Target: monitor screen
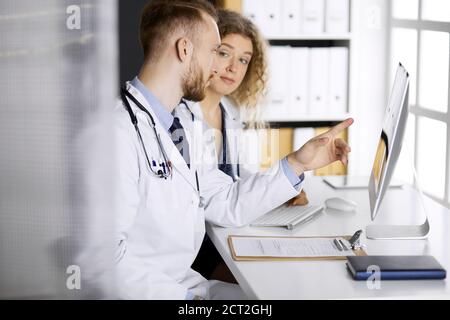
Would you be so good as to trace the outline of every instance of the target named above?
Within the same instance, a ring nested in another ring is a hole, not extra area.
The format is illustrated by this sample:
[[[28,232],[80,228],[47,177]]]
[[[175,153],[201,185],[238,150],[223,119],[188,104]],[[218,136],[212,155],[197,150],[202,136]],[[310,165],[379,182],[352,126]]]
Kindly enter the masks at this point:
[[[381,180],[385,172],[388,156],[388,142],[386,134],[382,131],[381,137],[380,137],[376,152],[372,170],[373,172],[375,193],[378,194]]]
[[[406,127],[409,110],[408,100],[409,86],[409,74],[403,66],[399,64],[384,117],[382,129],[376,151],[369,182],[369,195],[372,221],[375,217],[385,192],[389,186],[401,149],[404,134]]]

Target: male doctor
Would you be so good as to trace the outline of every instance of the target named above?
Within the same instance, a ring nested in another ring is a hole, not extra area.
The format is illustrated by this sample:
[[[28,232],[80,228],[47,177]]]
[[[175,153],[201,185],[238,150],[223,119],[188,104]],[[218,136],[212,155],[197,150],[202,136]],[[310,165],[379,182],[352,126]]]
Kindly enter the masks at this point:
[[[186,132],[190,126],[188,118],[178,105],[182,97],[194,101],[202,101],[209,79],[215,74],[214,60],[220,41],[214,8],[204,0],[186,1],[152,1],[143,9],[140,26],[140,39],[145,59],[138,76],[126,84],[126,92],[122,91],[122,100],[115,106],[114,120],[117,166],[116,182],[118,189],[118,214],[116,226],[117,256],[116,267],[120,298],[155,299],[228,299],[245,298],[238,285],[215,281],[208,281],[190,268],[205,235],[205,219],[218,225],[231,226],[244,225],[287,201],[299,193],[305,171],[322,167],[337,160],[346,164],[350,148],[343,140],[335,138],[338,133],[352,124],[352,119],[343,122],[324,134],[309,141],[299,150],[292,153],[264,173],[258,173],[236,182],[216,168],[200,171],[201,164],[189,161],[193,142]]]

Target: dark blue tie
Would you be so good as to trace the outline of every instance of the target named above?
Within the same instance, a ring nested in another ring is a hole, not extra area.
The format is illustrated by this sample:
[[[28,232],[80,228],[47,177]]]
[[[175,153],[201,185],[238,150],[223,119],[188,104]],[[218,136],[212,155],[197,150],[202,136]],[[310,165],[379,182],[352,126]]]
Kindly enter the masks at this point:
[[[171,127],[169,128],[169,132],[174,143],[176,147],[186,162],[189,168],[190,166],[189,145],[187,140],[183,126],[182,126],[178,117],[174,117],[173,123]]]

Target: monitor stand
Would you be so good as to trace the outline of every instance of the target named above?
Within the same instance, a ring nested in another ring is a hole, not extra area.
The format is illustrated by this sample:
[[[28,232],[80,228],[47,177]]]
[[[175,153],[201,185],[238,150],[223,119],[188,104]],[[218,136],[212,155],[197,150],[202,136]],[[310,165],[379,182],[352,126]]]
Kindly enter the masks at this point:
[[[411,239],[426,239],[430,230],[425,204],[424,197],[420,184],[411,153],[406,143],[405,147],[407,154],[408,161],[412,169],[417,187],[417,191],[413,186],[409,186],[414,194],[409,198],[402,202],[402,196],[406,194],[408,188],[401,190],[392,190],[389,187],[379,209],[381,211],[377,214],[382,216],[386,214],[407,214],[420,209],[425,216],[425,220],[422,224],[416,225],[370,225],[366,227],[366,236],[368,239],[381,240],[391,240],[396,239],[400,240]],[[391,194],[391,199],[386,204],[386,195],[393,192],[401,192],[398,194]]]
[[[369,239],[379,240],[386,239],[425,239],[430,231],[430,227],[427,218],[424,223],[420,225],[370,225],[366,227],[366,237]]]

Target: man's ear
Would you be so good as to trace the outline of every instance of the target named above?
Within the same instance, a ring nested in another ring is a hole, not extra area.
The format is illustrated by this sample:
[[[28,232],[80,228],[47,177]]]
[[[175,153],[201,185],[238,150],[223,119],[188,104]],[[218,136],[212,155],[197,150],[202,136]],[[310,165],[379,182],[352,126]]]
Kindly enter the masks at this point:
[[[192,54],[193,50],[193,46],[192,42],[188,39],[184,37],[180,38],[176,41],[176,50],[178,59],[182,62],[183,62],[189,59]]]

